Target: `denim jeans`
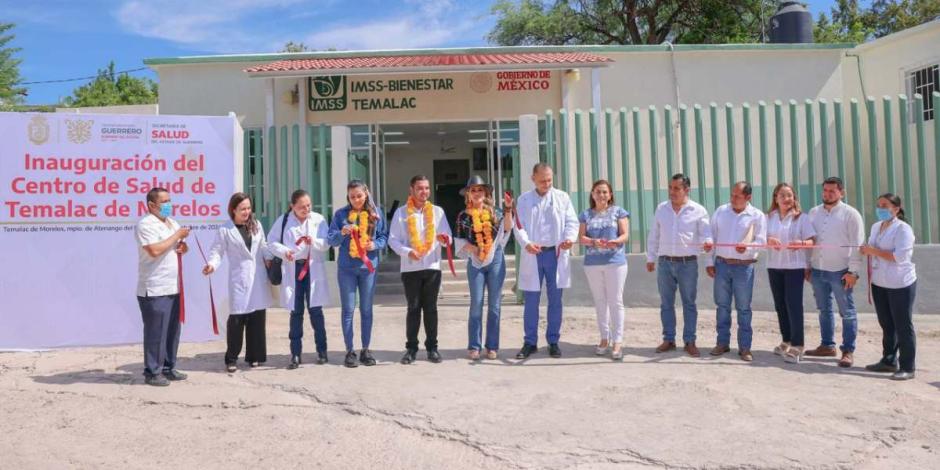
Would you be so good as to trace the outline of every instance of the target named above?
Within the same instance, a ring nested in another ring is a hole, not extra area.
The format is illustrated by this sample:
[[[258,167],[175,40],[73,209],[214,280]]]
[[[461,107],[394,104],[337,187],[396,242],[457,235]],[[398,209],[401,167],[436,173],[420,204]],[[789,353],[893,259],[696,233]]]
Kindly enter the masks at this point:
[[[548,300],[546,339],[549,344],[556,344],[559,340],[562,321],[562,298],[563,290],[558,287],[556,282],[557,260],[555,247],[547,247],[536,255],[538,273],[540,286],[544,281]],[[541,290],[537,291],[524,291],[524,343],[537,347],[537,342],[539,318],[539,309]]]
[[[468,261],[467,268],[467,274],[470,291],[470,303],[468,327],[468,349],[480,351],[482,340],[483,305],[484,288],[487,292],[486,349],[497,352],[499,348],[501,294],[506,272],[504,256],[502,249],[497,247],[491,263],[483,268],[476,268]]]
[[[843,343],[839,348],[844,352],[854,352],[858,329],[857,314],[852,293],[854,289],[846,289],[842,282],[842,278],[848,270],[836,271],[825,271],[813,269],[811,277],[816,304],[819,311],[819,319],[821,334],[821,345],[829,347],[834,347],[835,322],[834,313],[832,309],[832,298],[835,298],[842,321],[843,331],[842,330]]]
[[[355,267],[344,267],[338,269],[338,282],[341,304],[341,320],[346,352],[354,351],[353,339],[354,335],[354,315],[357,293],[358,291],[361,326],[361,345],[363,349],[368,349],[370,344],[373,318],[373,296],[376,279],[376,272],[370,273],[367,268]]]
[[[657,281],[658,289],[661,299],[661,320],[663,327],[663,341],[674,342],[676,334],[676,317],[675,300],[676,288],[680,293],[683,310],[683,341],[688,344],[696,341],[697,317],[696,297],[697,293],[698,267],[698,260],[682,261],[670,261],[660,256],[658,261],[657,274]]]
[[[289,327],[290,350],[292,356],[300,356],[302,352],[303,322],[304,308],[308,303],[308,297],[311,289],[310,276],[306,275],[303,280],[295,280],[294,307],[290,314]],[[308,308],[315,339],[316,349],[319,354],[325,354],[327,350],[327,343],[324,318],[322,306],[314,306]],[[297,264],[297,271],[301,270],[304,262],[300,260]]]
[[[750,350],[752,341],[752,332],[751,321],[752,317],[751,302],[753,290],[754,274],[754,264],[744,265],[735,265],[729,264],[717,258],[715,262],[716,274],[714,281],[714,296],[717,309],[716,316],[717,344],[722,345],[730,345],[731,327],[732,323],[731,314],[731,304],[733,298],[737,316],[738,330],[737,341],[739,350]]]

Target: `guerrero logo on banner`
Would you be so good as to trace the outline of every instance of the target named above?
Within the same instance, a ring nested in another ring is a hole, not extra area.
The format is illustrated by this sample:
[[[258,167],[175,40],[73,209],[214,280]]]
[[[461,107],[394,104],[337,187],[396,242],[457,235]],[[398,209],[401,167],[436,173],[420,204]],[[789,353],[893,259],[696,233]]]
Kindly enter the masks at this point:
[[[170,190],[174,218],[206,243],[212,243],[215,228],[227,220],[225,204],[235,188],[235,147],[241,138],[237,122],[231,117],[95,115],[0,113],[0,253],[0,295],[5,301],[0,313],[0,350],[140,342],[141,320],[135,296],[138,252],[134,236],[134,224],[148,213],[145,197],[150,188],[159,186]],[[186,297],[189,316],[183,332],[184,340],[204,340],[212,336],[208,313],[208,295],[195,284]],[[186,284],[206,282],[199,273],[201,262],[190,255],[184,262]]]

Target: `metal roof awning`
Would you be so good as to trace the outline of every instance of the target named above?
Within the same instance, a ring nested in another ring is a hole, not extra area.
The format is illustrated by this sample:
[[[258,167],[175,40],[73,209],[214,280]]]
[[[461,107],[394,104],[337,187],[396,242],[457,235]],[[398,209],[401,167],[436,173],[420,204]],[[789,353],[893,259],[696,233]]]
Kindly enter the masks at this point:
[[[533,52],[531,53],[494,53],[415,55],[323,58],[285,59],[251,67],[243,70],[251,77],[297,77],[313,75],[340,75],[439,72],[462,72],[516,70],[539,70],[606,67],[614,61],[610,58],[586,52]]]

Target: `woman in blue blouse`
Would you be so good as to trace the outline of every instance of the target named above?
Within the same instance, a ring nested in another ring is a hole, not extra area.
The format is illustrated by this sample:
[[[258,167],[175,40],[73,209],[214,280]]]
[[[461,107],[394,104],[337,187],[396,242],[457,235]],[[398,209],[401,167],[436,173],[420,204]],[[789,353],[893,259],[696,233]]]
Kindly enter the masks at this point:
[[[329,245],[339,248],[337,255],[338,275],[342,316],[342,327],[347,354],[344,363],[346,367],[358,367],[357,360],[366,366],[376,365],[376,361],[369,349],[373,315],[373,297],[379,258],[379,251],[385,248],[387,243],[387,234],[385,217],[374,204],[367,185],[359,180],[351,180],[347,186],[347,200],[349,204],[334,213],[328,234]],[[353,346],[353,318],[357,289],[359,296],[359,304],[361,320],[361,350],[358,359]]]
[[[592,185],[590,207],[579,215],[580,226],[579,241],[585,248],[584,269],[594,300],[600,337],[600,342],[596,349],[596,355],[605,355],[610,348],[612,360],[622,360],[622,350],[624,313],[623,292],[628,270],[624,247],[629,237],[629,213],[622,208],[614,205],[612,185],[607,180],[598,180]]]

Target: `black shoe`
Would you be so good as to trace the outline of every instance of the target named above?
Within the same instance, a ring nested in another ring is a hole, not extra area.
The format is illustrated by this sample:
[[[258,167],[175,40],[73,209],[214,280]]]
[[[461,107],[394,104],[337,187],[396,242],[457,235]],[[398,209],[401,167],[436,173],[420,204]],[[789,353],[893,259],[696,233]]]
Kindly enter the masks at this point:
[[[406,364],[404,365],[412,364],[416,359],[416,351],[411,350],[407,350],[401,359],[401,364]]]
[[[162,387],[169,386],[170,384],[169,380],[165,377],[161,375],[147,375],[145,378],[145,383],[148,385]]]
[[[879,362],[865,366],[865,370],[873,372],[878,372],[893,373],[898,371],[898,365],[887,364],[879,360]]]
[[[316,362],[318,365],[322,365],[328,363],[328,357],[326,352],[321,352],[323,353],[318,353],[318,357]]]
[[[165,378],[171,381],[182,381],[187,379],[187,374],[180,372],[175,369],[165,369],[162,374]]]
[[[521,350],[517,353],[516,358],[519,359],[527,359],[531,354],[535,353],[539,350],[536,346],[528,344],[524,344]]]
[[[226,364],[226,371],[229,373],[234,373],[237,371],[237,367],[236,364],[232,363],[228,364]]]
[[[287,367],[290,370],[297,369],[301,363],[301,358],[298,354],[298,356],[292,356],[290,361]]]
[[[443,360],[440,354],[437,349],[427,350],[427,357],[430,362],[435,363],[439,363]]]
[[[554,344],[549,344],[549,353],[552,358],[559,358],[563,355],[562,354],[561,350],[557,343],[552,343]]]
[[[345,367],[352,368],[358,367],[358,362],[356,353],[354,351],[350,351],[346,354],[344,363]]]
[[[361,349],[359,359],[364,366],[372,366],[376,365],[376,361],[372,355],[370,349]]]

